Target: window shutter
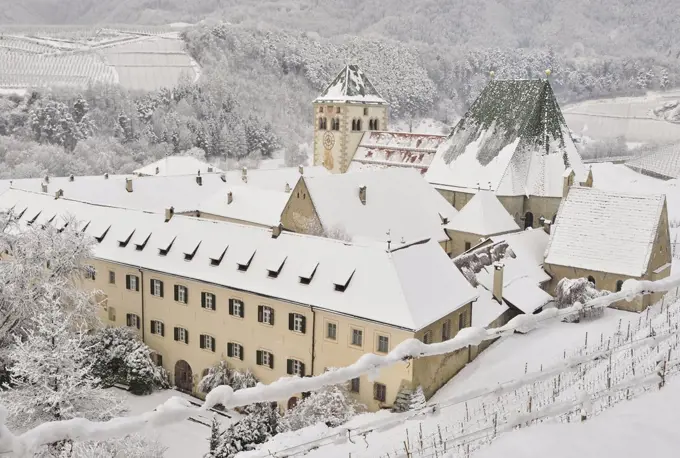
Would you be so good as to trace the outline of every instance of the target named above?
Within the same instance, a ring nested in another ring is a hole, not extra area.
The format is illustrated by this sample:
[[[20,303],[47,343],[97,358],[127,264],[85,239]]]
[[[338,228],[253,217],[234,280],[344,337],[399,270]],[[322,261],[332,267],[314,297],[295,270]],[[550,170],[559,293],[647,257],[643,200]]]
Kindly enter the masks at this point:
[[[135,288],[136,286],[135,291],[137,291],[138,293],[139,289],[139,278],[135,276],[136,280],[135,285]]]
[[[188,330],[185,329],[185,341],[184,341],[187,345],[189,342],[189,334]]]
[[[294,330],[294,315],[295,314],[291,313],[289,315],[289,330]]]
[[[293,373],[293,360],[291,359],[287,359],[287,374],[292,375]]]
[[[188,304],[189,294],[189,292],[188,287],[185,287],[185,302],[183,303]]]
[[[161,281],[159,281],[160,285],[160,297],[164,297],[164,287],[163,289],[164,283]]]
[[[305,370],[305,364],[303,363],[300,364],[301,368],[301,374],[299,374],[303,377],[304,377],[306,373]]]
[[[270,311],[270,323],[273,327],[274,323],[274,318],[275,314],[273,308]]]
[[[129,326],[130,326],[131,321],[131,317],[130,314],[126,314],[126,325]]]
[[[205,337],[204,335],[200,335],[199,340],[199,345],[201,349],[204,349],[205,347]]]
[[[205,308],[206,304],[206,294],[205,292],[201,292],[201,307],[204,308]]]
[[[234,306],[233,299],[229,299],[229,313],[230,315],[234,315]]]
[[[174,340],[177,341],[179,340],[179,329],[176,327],[174,327]]]
[[[130,275],[126,275],[126,289],[130,290]]]
[[[149,282],[150,280],[150,286],[149,286],[151,294],[153,295],[154,293],[154,279],[150,279]]]
[[[163,336],[163,338],[165,334],[164,331],[164,323],[161,322],[160,325],[161,336]]]
[[[240,304],[240,317],[243,318],[244,318],[245,314],[245,305],[242,301]]]
[[[306,333],[306,317],[303,316],[302,319],[302,326],[301,331],[302,333]]]
[[[262,323],[263,321],[263,306],[259,305],[258,308],[258,322]]]
[[[141,319],[138,318],[140,317],[135,316],[136,320],[134,321],[136,321],[136,325],[137,329],[140,329],[141,323]]]
[[[212,298],[212,306],[211,308],[214,312],[216,309],[216,297],[213,293]]]
[[[228,357],[233,357],[234,352],[233,351],[233,343],[228,343],[227,346],[227,353]]]
[[[174,300],[177,301],[178,301],[178,285],[174,285]]]
[[[270,369],[273,369],[274,367],[274,355],[272,354],[270,354],[269,359],[269,365]]]
[[[212,338],[211,341],[211,351],[215,352],[215,338]]]
[[[262,352],[261,350],[257,350],[256,353],[256,364],[258,365],[262,365],[263,355],[262,357]]]
[[[244,359],[244,351],[243,346],[239,345],[240,349],[239,357],[242,362]]]

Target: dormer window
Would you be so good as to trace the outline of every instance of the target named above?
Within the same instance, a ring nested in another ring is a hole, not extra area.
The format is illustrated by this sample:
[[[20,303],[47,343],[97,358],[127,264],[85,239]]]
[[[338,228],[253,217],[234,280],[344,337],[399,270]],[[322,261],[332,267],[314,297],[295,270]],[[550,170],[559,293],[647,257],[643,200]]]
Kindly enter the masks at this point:
[[[335,291],[340,292],[345,292],[350,283],[350,282],[355,272],[354,268],[351,271],[345,270],[339,273],[334,281],[334,287]]]
[[[30,226],[31,225],[36,221],[39,216],[41,212],[42,211],[39,211],[33,215],[30,215],[29,213],[29,217],[27,221],[26,220],[26,224]]]
[[[130,241],[135,231],[134,229],[130,230],[126,230],[125,232],[121,233],[121,237],[118,239],[119,245],[119,247],[126,247]]]
[[[184,260],[187,261],[191,261],[195,255],[201,243],[199,241],[198,245],[197,243],[193,249],[193,250],[184,252]]]
[[[101,235],[94,235],[93,233],[95,240],[99,243],[101,243],[104,239],[108,232],[110,228],[110,226],[108,226],[99,234]]]
[[[222,261],[227,250],[228,246],[224,248],[219,256],[211,255],[210,260],[210,265],[213,266],[219,266]]]
[[[150,237],[151,232],[147,230],[145,231],[136,231],[133,237],[132,242],[134,244],[137,251],[142,251],[145,247]]]
[[[312,262],[307,266],[303,269],[300,275],[300,283],[308,286],[311,282],[318,267],[318,262]]]
[[[281,271],[284,265],[287,258],[285,255],[279,255],[272,260],[267,268],[268,272],[268,278],[277,278]]]
[[[254,257],[255,253],[254,249],[253,251],[246,252],[239,258],[241,259],[237,259],[237,267],[238,271],[244,272],[247,271]]]
[[[173,237],[171,238],[166,238],[160,243],[159,244],[159,255],[164,256],[166,256],[169,252],[173,245],[176,238],[177,237]]]

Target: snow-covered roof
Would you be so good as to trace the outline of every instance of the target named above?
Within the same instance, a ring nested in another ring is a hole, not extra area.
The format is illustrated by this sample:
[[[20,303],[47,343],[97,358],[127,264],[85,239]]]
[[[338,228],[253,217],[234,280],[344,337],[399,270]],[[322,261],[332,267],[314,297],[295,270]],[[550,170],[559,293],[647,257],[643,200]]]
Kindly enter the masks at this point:
[[[360,68],[356,65],[346,65],[342,70],[324,91],[315,99],[315,103],[318,102],[365,103],[380,104],[387,104]]]
[[[447,138],[443,135],[419,134],[410,133],[366,131],[363,135],[349,168],[349,172],[392,167],[404,167],[415,168],[424,174],[429,166],[436,152],[438,146]]]
[[[521,230],[514,219],[491,191],[479,190],[473,197],[451,220],[446,226],[447,230],[470,233],[482,236],[487,236],[506,233]]]
[[[674,145],[664,146],[654,153],[647,155],[628,161],[625,165],[636,171],[653,177],[667,180],[680,178],[680,144],[672,144]]]
[[[545,80],[494,80],[489,83],[446,140],[440,146],[426,174],[426,179],[437,187],[470,190],[481,188],[489,189],[502,196],[526,195],[556,197],[561,197],[562,193],[564,170],[570,167],[575,171],[577,181],[582,182],[587,179],[587,171],[574,144],[549,82]]]
[[[212,165],[190,156],[180,156],[175,155],[168,156],[138,169],[132,172],[139,175],[156,176],[156,175],[163,176],[188,175],[202,173],[223,172],[221,170]]]
[[[664,195],[640,195],[607,191],[584,187],[571,187],[567,196],[561,203],[551,233],[544,263],[636,277],[641,276],[647,271],[666,199]]]
[[[433,187],[428,184],[416,170],[400,168],[390,168],[380,170],[303,178],[320,221],[325,230],[341,230],[354,239],[366,238],[379,241],[388,241],[387,231],[390,231],[389,238],[395,245],[403,239],[410,241],[426,238],[442,241],[448,240],[443,223],[452,219],[457,212]],[[359,194],[361,186],[366,186],[366,203],[362,204]]]
[[[208,214],[240,221],[258,224],[269,227],[277,226],[280,222],[282,212],[291,195],[283,191],[276,191],[256,188],[243,185],[227,186],[212,197],[207,199],[199,205],[198,210],[204,216]]]
[[[471,326],[485,328],[498,318],[509,309],[508,305],[505,302],[501,303],[494,299],[492,293],[483,286],[478,286],[477,289],[478,299],[473,303],[472,308]]]
[[[493,243],[506,242],[516,255],[537,266],[542,266],[544,262],[544,258],[550,235],[541,229],[535,229],[529,228],[524,231],[489,237]],[[546,273],[546,280],[550,280]]]
[[[166,224],[164,215],[90,204],[42,194],[10,189],[0,195],[0,209],[29,208],[18,221],[23,228],[29,215],[54,212],[57,216],[51,224],[59,224],[65,216],[70,216],[81,222],[87,234],[104,237],[94,248],[95,258],[157,271],[288,301],[412,330],[420,329],[474,300],[478,295],[433,239],[396,247],[389,253],[383,243],[354,244],[326,238],[283,232],[275,239],[270,229],[175,215]],[[151,234],[142,250],[131,243],[122,248],[117,240],[131,231]],[[268,266],[285,254],[285,262],[277,278],[268,278]],[[237,270],[237,263],[246,252],[252,256],[252,261],[245,272]],[[192,260],[185,260],[184,252],[189,245],[199,246]],[[310,284],[301,283],[300,277],[309,273],[309,265],[316,265]],[[349,281],[344,292],[338,291],[334,282]],[[216,253],[225,255],[216,267],[210,260],[216,258]],[[167,249],[174,240],[166,256],[159,254],[159,248]]]

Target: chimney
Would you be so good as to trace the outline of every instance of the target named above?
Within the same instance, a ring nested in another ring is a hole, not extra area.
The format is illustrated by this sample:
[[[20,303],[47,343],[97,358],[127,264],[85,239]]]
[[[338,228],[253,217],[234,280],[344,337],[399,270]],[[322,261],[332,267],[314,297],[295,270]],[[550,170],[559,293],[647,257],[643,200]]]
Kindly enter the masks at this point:
[[[64,196],[63,195],[64,193],[62,189],[60,189],[55,192],[55,199],[57,199]]]
[[[242,172],[242,181],[246,183],[247,183],[247,167],[243,167]]]
[[[566,198],[569,191],[569,189],[574,183],[575,173],[572,168],[567,168],[564,173],[563,176],[563,185],[562,198]]]
[[[127,192],[133,192],[133,185],[132,178],[126,178],[125,183],[125,188]]]
[[[208,174],[209,173],[213,172],[213,167],[209,166],[207,169]]]
[[[282,229],[282,228],[281,224],[278,225],[273,227],[272,230],[272,238],[277,238],[281,235]]]
[[[230,190],[227,194],[227,203],[230,204],[233,202],[233,194]]]
[[[50,177],[49,179],[49,175],[46,175],[44,178],[45,183],[49,183]]]
[[[47,182],[42,182],[41,185],[41,190],[43,193],[47,193],[48,191],[48,186]]]
[[[158,175],[160,171],[159,167],[156,167],[155,170],[155,174]]]
[[[500,303],[502,303],[503,286],[503,282],[504,264],[496,261],[493,265],[494,269],[493,280],[493,289],[492,293],[494,298]]]
[[[285,187],[285,191],[286,193],[290,193],[291,192],[291,188],[289,184],[289,183],[286,182]]]
[[[298,170],[300,175],[303,175],[304,169],[303,165],[299,165]]]
[[[69,177],[69,181],[72,182],[74,181],[74,176],[72,173]]]
[[[104,179],[108,179],[109,178],[109,174],[107,173],[104,174]]]
[[[200,171],[199,173],[196,177],[196,183],[200,186],[202,186],[202,177],[200,175]]]
[[[366,205],[366,186],[364,185],[359,188],[359,196],[360,200],[363,205]]]
[[[165,211],[165,222],[167,222],[173,217],[174,213],[174,207],[171,206],[170,208],[166,208]]]

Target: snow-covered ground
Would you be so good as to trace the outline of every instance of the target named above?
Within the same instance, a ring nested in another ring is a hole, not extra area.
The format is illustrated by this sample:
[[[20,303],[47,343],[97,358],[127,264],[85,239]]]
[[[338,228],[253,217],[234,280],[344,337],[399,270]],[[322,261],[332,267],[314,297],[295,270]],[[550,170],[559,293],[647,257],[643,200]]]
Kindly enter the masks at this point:
[[[420,134],[432,134],[445,135],[449,134],[454,123],[450,126],[431,118],[423,118],[414,120],[411,126],[408,120],[402,120],[391,122],[388,128],[389,131],[398,132],[410,132]]]
[[[563,114],[571,130],[577,134],[586,131],[588,136],[594,139],[615,138],[623,135],[628,141],[644,143],[654,142],[661,143],[680,141],[680,125],[658,119],[651,111],[666,102],[680,98],[680,91],[674,90],[665,92],[651,92],[644,96],[638,97],[626,97],[591,100],[563,107]]]
[[[219,420],[223,428],[237,421],[241,417],[237,412],[227,411],[228,417],[211,413],[193,417],[180,423],[172,423],[160,428],[144,432],[148,437],[156,440],[167,448],[164,455],[165,458],[199,458],[209,451],[210,426],[213,414]],[[124,391],[114,389],[124,400],[129,410],[127,415],[136,415],[153,410],[175,395],[187,399],[194,403],[202,404],[200,400],[174,390],[159,391],[147,396],[136,396]]]

